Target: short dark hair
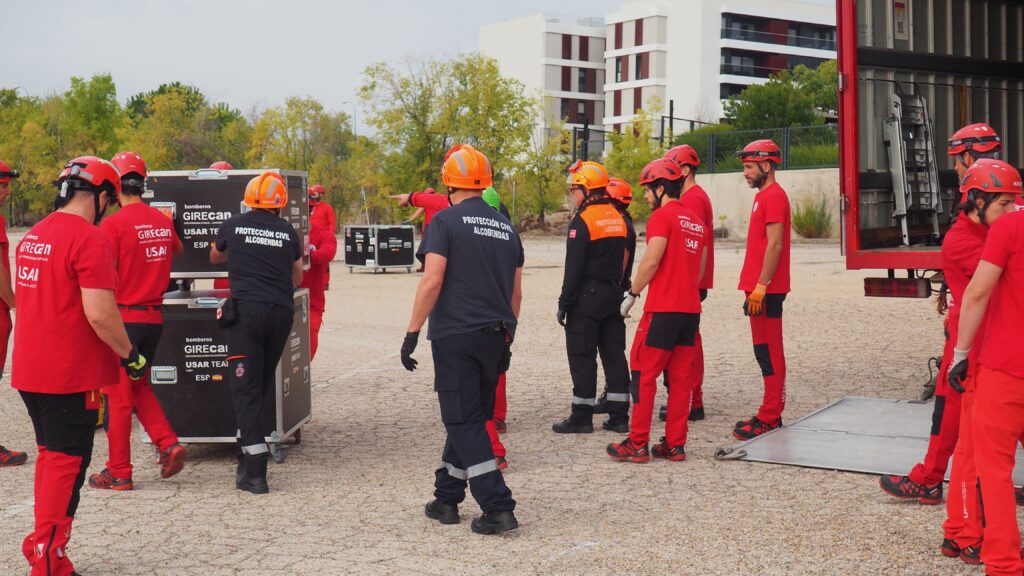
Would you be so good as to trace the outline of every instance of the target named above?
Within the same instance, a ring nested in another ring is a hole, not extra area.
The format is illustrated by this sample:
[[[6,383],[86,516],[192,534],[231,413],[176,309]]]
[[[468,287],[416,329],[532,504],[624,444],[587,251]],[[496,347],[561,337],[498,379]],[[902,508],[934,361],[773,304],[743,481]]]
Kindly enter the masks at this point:
[[[653,190],[660,186],[664,187],[665,194],[671,198],[677,199],[680,197],[682,189],[683,179],[671,180],[664,178],[659,178],[647,185]]]

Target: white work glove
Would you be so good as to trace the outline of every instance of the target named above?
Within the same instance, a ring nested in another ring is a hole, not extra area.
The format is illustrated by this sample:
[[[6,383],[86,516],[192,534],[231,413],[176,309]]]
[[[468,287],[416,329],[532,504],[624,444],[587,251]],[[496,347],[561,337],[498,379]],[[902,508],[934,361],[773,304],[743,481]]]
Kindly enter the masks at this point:
[[[629,313],[636,300],[639,296],[639,294],[634,294],[630,291],[626,291],[623,296],[623,300],[620,306],[620,313],[623,318],[629,318],[631,317]]]

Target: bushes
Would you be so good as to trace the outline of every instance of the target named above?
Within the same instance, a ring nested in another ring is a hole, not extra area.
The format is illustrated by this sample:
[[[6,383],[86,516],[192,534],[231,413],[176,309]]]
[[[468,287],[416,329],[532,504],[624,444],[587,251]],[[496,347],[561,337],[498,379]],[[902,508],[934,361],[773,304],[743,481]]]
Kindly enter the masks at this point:
[[[792,214],[792,229],[805,238],[827,238],[831,236],[833,228],[832,213],[828,200],[824,195],[820,195],[815,199],[806,199],[795,208]]]
[[[789,168],[814,167],[834,167],[839,165],[839,151],[837,145],[833,144],[813,144],[809,145],[792,146],[790,150],[789,163]]]

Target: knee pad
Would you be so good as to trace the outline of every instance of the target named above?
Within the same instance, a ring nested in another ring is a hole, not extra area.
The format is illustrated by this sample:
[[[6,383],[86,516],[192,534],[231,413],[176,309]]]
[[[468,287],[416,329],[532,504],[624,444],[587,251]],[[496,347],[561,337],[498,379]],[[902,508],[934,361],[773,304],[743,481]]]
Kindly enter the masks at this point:
[[[766,342],[765,344],[756,344],[753,346],[754,354],[762,373],[762,375],[766,377],[775,375],[770,355],[769,346]]]

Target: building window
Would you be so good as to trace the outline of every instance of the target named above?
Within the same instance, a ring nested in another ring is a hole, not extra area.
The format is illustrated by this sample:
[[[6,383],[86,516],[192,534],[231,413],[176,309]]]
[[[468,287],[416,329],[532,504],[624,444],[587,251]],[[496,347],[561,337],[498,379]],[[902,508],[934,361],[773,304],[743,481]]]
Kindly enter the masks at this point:
[[[618,83],[623,81],[623,57],[619,57],[615,59],[615,71],[614,82]]]
[[[635,46],[640,46],[644,44],[643,37],[643,26],[644,22],[642,18],[635,21]]]
[[[636,54],[635,57],[634,68],[635,72],[634,72],[636,80],[642,79],[641,73],[642,67],[642,60],[643,54]]]
[[[569,99],[562,98],[560,103],[561,105],[561,111],[560,115],[562,119],[568,122],[569,120],[570,103]]]
[[[642,88],[634,88],[634,101],[633,105],[634,113],[638,110],[642,109],[643,105],[642,94]]]
[[[743,91],[747,87],[742,85],[728,84],[724,83],[720,85],[720,99],[725,100],[737,95]]]
[[[769,72],[760,68],[755,65],[755,59],[751,53],[734,52],[727,50],[722,50],[721,57],[721,73],[744,76],[764,77],[768,77]]]
[[[588,70],[586,69],[580,68],[578,72],[578,92],[587,92],[587,80]]]
[[[577,101],[577,117],[581,120],[585,118],[586,114],[586,106],[584,101]]]
[[[586,36],[578,36],[579,42],[579,60],[584,61],[589,61],[589,43],[590,39]]]
[[[572,35],[564,34],[562,36],[562,59],[569,60],[572,58]]]

